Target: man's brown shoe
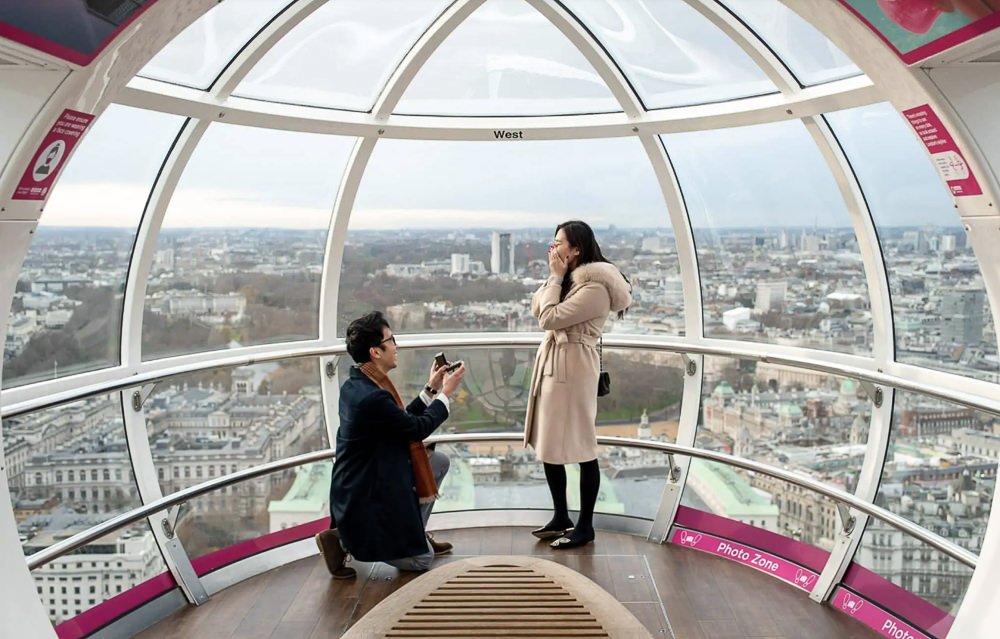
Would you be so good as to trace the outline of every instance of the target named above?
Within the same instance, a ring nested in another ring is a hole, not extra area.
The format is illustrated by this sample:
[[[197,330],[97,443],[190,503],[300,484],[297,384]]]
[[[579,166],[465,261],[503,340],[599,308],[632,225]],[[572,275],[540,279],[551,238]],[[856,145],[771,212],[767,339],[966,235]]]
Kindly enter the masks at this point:
[[[427,539],[433,551],[435,556],[440,556],[451,552],[453,548],[453,544],[446,542],[441,542],[435,541],[431,533],[426,533]]]
[[[347,555],[340,543],[339,535],[336,529],[326,529],[315,535],[316,542],[328,570],[334,579],[348,579],[356,577],[356,572],[354,568],[345,566]]]

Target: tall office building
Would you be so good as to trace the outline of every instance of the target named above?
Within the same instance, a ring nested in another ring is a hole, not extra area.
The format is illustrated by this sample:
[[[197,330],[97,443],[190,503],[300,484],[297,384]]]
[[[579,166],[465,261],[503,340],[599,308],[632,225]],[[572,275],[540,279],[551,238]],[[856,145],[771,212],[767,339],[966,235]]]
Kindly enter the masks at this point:
[[[787,282],[783,281],[773,281],[769,282],[759,282],[757,286],[754,310],[757,312],[769,312],[775,310],[781,310],[785,302],[787,290]]]
[[[470,273],[470,258],[469,254],[451,253],[451,264],[450,273],[452,276],[466,274]]]
[[[971,288],[952,288],[943,290],[940,309],[941,327],[941,337],[943,341],[964,344],[974,344],[981,340],[983,334],[984,322],[983,314],[985,295],[983,290]]]
[[[494,274],[514,274],[514,245],[510,233],[503,233],[499,231],[494,231],[492,235],[491,250],[491,272]]]

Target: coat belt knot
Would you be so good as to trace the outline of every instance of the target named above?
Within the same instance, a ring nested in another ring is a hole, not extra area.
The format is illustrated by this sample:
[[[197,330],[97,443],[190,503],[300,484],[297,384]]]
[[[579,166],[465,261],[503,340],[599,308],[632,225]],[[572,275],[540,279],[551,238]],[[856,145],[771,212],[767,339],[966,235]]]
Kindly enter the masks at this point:
[[[553,330],[547,332],[542,344],[544,351],[542,366],[542,374],[546,376],[554,376],[557,382],[566,382],[567,366],[566,362],[567,354],[566,349],[558,347],[568,344],[578,343],[595,349],[599,339],[592,336],[577,332],[568,332],[564,330]]]

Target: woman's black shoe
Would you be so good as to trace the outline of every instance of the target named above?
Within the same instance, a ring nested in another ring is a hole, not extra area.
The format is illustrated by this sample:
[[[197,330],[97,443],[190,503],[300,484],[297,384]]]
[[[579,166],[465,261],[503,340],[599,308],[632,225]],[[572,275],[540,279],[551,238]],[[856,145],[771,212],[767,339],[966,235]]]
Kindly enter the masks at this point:
[[[588,533],[580,531],[573,531],[570,533],[557,539],[550,544],[550,548],[564,550],[583,546],[594,541],[595,535],[592,530]]]
[[[550,522],[544,526],[532,531],[532,535],[541,540],[546,540],[564,536],[573,530],[573,523],[571,522]]]

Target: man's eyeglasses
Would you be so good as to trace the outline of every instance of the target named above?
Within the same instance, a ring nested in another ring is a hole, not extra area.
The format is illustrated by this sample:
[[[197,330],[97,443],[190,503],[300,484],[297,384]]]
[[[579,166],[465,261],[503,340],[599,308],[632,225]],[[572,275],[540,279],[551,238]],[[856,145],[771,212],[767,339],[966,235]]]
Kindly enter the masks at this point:
[[[383,340],[379,343],[380,346],[390,341],[395,345],[396,345],[395,335],[389,335],[391,336]]]

